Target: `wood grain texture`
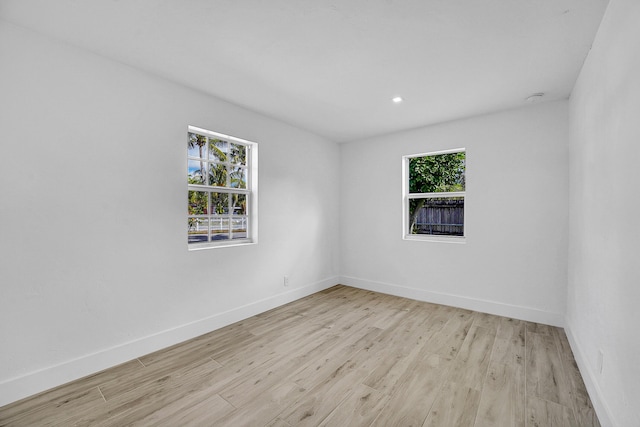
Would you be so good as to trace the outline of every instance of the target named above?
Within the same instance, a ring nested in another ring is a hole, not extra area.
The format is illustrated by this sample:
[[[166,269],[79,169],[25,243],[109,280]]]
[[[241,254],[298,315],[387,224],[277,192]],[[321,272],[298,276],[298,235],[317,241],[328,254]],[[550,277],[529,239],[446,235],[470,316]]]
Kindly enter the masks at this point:
[[[491,362],[482,392],[475,424],[476,427],[525,427],[525,422],[525,385],[524,369],[516,365]]]
[[[388,394],[377,391],[360,383],[355,389],[333,412],[320,423],[320,426],[365,426],[370,424],[382,410],[386,404],[389,398]]]
[[[565,376],[562,361],[553,335],[547,335],[536,333],[531,333],[527,332],[526,338],[527,344],[526,365],[526,384],[528,396],[536,396],[551,402],[557,403],[568,407],[572,406],[569,390],[568,378]]]
[[[576,421],[572,410],[562,405],[532,396],[527,398],[527,426],[530,427],[570,427],[579,426]]]
[[[476,389],[455,383],[447,382],[440,391],[423,425],[425,427],[438,427],[445,426],[468,427],[473,427],[475,422],[481,392]]]
[[[401,385],[396,388],[388,403],[371,425],[380,426],[422,426],[431,409],[449,372],[451,361],[435,354],[417,360],[410,365],[399,381]]]
[[[263,426],[280,427],[303,426],[460,426],[491,427],[572,426],[600,427],[564,332],[553,327],[341,286],[337,286],[210,333],[0,408],[0,426]]]
[[[584,383],[575,360],[565,333],[562,329],[557,329],[556,332],[557,341],[561,356],[565,374],[567,378],[569,392],[573,405],[576,420],[579,426],[586,427],[600,427],[600,424],[587,392],[586,387]]]
[[[467,386],[481,391],[483,382],[485,378],[495,340],[495,332],[489,330],[481,327],[473,326],[469,331],[461,347],[457,356],[453,362],[452,371],[449,376],[449,380],[454,382],[460,386]]]

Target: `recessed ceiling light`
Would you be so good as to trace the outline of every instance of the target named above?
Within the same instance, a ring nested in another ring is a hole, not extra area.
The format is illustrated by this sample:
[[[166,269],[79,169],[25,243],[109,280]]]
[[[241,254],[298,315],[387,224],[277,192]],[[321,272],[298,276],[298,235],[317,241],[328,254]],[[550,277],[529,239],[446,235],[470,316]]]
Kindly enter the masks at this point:
[[[545,94],[541,92],[539,93],[535,93],[525,99],[529,103],[534,103],[539,101],[543,98]]]
[[[395,96],[397,97],[392,98],[392,101],[395,103],[401,103],[403,100],[403,98],[399,96]]]

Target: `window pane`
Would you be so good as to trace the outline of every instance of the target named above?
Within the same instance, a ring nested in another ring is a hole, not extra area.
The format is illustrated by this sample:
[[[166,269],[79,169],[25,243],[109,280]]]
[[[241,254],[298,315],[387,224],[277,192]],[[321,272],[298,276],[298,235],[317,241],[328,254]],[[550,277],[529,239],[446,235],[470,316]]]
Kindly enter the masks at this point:
[[[247,231],[248,217],[235,217],[231,219],[232,223],[232,227],[233,235],[232,234],[233,239],[243,239],[247,237]]]
[[[187,150],[188,206],[188,241],[190,250],[204,248],[242,244],[254,238],[258,220],[248,214],[257,208],[253,201],[257,199],[251,184],[258,176],[252,174],[257,165],[248,163],[257,157],[257,145],[220,134],[189,126]]]
[[[465,191],[465,163],[466,159],[465,152],[452,153],[409,158],[409,193],[425,193],[442,192]]]
[[[248,187],[246,186],[247,180],[247,169],[242,167],[234,166],[230,174],[230,186],[233,188],[240,188],[244,189]]]
[[[214,160],[222,162],[227,161],[227,156],[229,148],[228,142],[223,140],[217,139],[209,139],[209,150],[210,160]]]
[[[206,159],[206,137],[190,132],[188,135],[188,156],[196,157]]]
[[[433,235],[464,236],[464,197],[455,197],[451,198],[443,197],[439,198],[409,199],[409,234],[426,234]]]
[[[227,167],[223,164],[214,163],[210,164],[209,173],[209,181],[210,179],[209,185],[224,187],[227,187]]]
[[[229,159],[231,163],[236,164],[246,165],[246,146],[238,144],[231,143],[230,146],[230,159]]]
[[[220,215],[221,214],[229,214],[229,195],[225,193],[221,193],[211,192],[211,213]]]
[[[188,184],[195,184],[206,185],[206,170],[207,166],[206,162],[190,160],[188,162]]]
[[[247,215],[246,196],[247,195],[243,194],[231,193],[232,211],[232,215]]]
[[[220,240],[229,240],[229,227],[230,223],[228,217],[221,217],[215,218],[215,217],[211,219],[211,241]]]
[[[199,243],[208,241],[208,234],[209,220],[205,218],[188,218],[188,243]]]
[[[208,213],[208,204],[207,202],[208,196],[207,192],[195,191],[188,191],[188,215],[202,215]]]

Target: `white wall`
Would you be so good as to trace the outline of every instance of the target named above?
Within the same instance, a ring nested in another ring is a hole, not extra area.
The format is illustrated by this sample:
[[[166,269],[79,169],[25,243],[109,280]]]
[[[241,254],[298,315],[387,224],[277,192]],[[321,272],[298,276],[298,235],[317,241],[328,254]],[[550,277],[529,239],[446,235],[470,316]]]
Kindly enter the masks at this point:
[[[338,195],[339,149],[337,144],[284,124],[92,54],[44,38],[0,20],[0,300],[0,405],[191,337],[338,283]],[[186,132],[189,124],[259,142],[260,155],[259,245],[188,252],[186,241]],[[283,274],[290,274],[290,288],[283,288]]]
[[[640,4],[637,0],[611,0],[590,53],[584,65],[570,100],[571,146],[570,179],[570,242],[567,329],[575,355],[599,416],[604,425],[640,426],[640,309],[640,264],[638,260],[640,239],[640,196],[637,188],[640,180]],[[599,369],[599,350],[604,353],[602,374]]]
[[[408,297],[557,325],[563,324],[567,281],[568,153],[568,102],[561,101],[448,123],[345,144],[341,148],[341,283]],[[402,240],[402,155],[459,148],[467,148],[467,183],[465,209],[466,244]]]

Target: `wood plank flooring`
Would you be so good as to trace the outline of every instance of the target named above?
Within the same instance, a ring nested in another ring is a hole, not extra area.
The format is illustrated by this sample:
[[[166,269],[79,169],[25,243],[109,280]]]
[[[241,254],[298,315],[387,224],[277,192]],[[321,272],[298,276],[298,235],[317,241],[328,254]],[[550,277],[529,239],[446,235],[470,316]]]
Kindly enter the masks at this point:
[[[210,333],[26,399],[0,408],[0,426],[395,426],[455,426],[486,427],[600,426],[563,330],[559,328],[401,298],[342,286],[337,286]]]

